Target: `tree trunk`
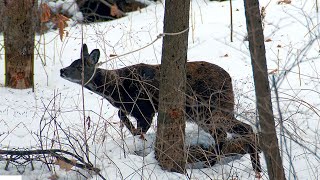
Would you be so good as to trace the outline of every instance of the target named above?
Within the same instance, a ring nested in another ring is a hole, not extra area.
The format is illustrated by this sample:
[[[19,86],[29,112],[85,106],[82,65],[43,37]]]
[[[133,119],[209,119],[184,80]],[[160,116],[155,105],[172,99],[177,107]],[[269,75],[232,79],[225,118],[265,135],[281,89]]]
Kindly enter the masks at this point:
[[[37,7],[37,0],[4,0],[4,5],[5,17],[3,17],[4,42],[5,48],[5,85],[12,88],[22,89],[29,88],[33,88],[33,67],[34,49],[35,27]]]
[[[3,32],[3,26],[4,22],[3,24],[4,16],[4,1],[2,0],[0,0],[0,33]]]
[[[257,100],[257,107],[259,115],[259,120],[261,131],[260,145],[265,156],[267,165],[268,173],[270,180],[281,180],[285,179],[285,175],[279,150],[278,141],[276,133],[274,118],[272,108],[270,87],[269,86],[267,67],[265,52],[264,37],[262,28],[261,19],[259,8],[259,0],[244,0],[245,11],[250,51],[252,64],[255,87],[256,96]]]
[[[158,120],[157,135],[155,147],[155,153],[161,167],[167,170],[176,172],[185,173],[186,154],[184,145],[185,129],[185,110],[186,68],[188,42],[189,12],[190,4],[190,0],[166,0],[165,5],[164,28],[165,35],[163,40],[162,57],[160,77],[159,107]],[[176,34],[169,34],[171,33],[178,33]]]

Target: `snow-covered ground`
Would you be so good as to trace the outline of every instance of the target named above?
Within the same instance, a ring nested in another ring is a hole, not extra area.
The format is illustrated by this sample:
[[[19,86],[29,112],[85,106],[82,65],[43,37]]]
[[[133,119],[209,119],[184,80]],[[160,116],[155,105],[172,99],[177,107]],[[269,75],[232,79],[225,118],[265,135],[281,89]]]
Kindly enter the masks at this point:
[[[152,145],[155,138],[155,128],[150,129],[146,135],[147,141],[143,141],[136,137],[132,137],[124,127],[121,131],[116,109],[101,97],[85,89],[82,96],[82,87],[59,77],[59,70],[80,57],[81,42],[87,43],[90,51],[98,47],[102,53],[99,61],[108,61],[102,67],[109,69],[119,68],[138,63],[158,64],[161,60],[161,38],[146,48],[162,32],[164,4],[152,3],[148,7],[138,12],[129,13],[127,17],[112,21],[87,25],[77,25],[67,28],[68,36],[61,42],[57,31],[51,31],[41,36],[36,36],[37,54],[35,58],[35,92],[28,90],[16,90],[3,87],[4,81],[4,61],[3,36],[0,35],[0,101],[0,149],[22,148],[27,149],[51,148],[74,149],[81,155],[83,150],[83,139],[87,137],[90,150],[90,161],[101,170],[101,175],[108,179],[255,179],[248,154],[234,159],[227,158],[210,168],[188,169],[187,176],[162,170],[155,159]],[[282,113],[284,127],[280,129],[278,108],[274,103],[279,142],[281,145],[284,165],[287,179],[319,179],[320,154],[319,115],[320,102],[319,55],[320,51],[319,28],[319,14],[316,10],[316,0],[292,0],[291,4],[278,4],[276,0],[260,0],[260,6],[265,8],[264,30],[269,72],[273,72],[280,97],[280,109]],[[233,79],[238,119],[255,126],[255,99],[250,56],[246,39],[246,28],[243,1],[239,0],[232,1],[233,9],[233,42],[230,42],[230,11],[229,2],[210,2],[206,0],[192,0],[188,57],[190,61],[206,61],[217,64],[229,72]],[[35,162],[33,172],[29,163],[25,168],[23,179],[40,179],[53,178],[54,171],[60,179],[87,179],[83,176],[99,179],[95,174],[91,174],[73,167],[70,172],[56,165],[51,173],[43,163]],[[213,142],[211,137],[201,131],[199,139],[196,125],[187,123],[187,142],[191,143],[199,140],[203,142]],[[19,174],[15,166],[9,165],[8,171],[4,170],[6,162],[0,160],[0,175]],[[110,61],[109,54],[121,55],[140,48],[143,49]],[[267,179],[265,162],[262,153],[263,179]],[[91,126],[84,129],[84,120]],[[137,155],[145,153],[145,157]]]

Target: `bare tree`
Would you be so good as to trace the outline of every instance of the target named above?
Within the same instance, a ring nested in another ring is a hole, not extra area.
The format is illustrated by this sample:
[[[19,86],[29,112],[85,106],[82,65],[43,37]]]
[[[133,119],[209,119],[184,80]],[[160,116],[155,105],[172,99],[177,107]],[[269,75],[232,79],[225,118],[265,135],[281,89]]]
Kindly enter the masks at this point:
[[[186,72],[187,53],[188,43],[189,12],[190,4],[190,0],[165,0],[164,31],[165,35],[163,40],[162,57],[160,76],[159,108],[157,134],[155,149],[156,157],[162,167],[167,170],[183,173],[185,172],[186,155],[184,146],[185,126],[185,119],[184,110],[185,106]]]
[[[253,72],[257,102],[257,106],[259,115],[259,119],[261,131],[260,145],[265,155],[267,166],[269,178],[272,180],[281,180],[285,179],[285,176],[279,149],[278,141],[276,133],[274,117],[272,109],[271,97],[271,93],[270,89],[269,84],[265,51],[264,38],[259,7],[259,0],[245,0],[244,2],[247,28],[249,43],[249,49],[250,49]]]
[[[35,24],[37,15],[37,0],[3,0],[3,10],[5,15],[3,18],[2,27],[4,31],[5,59],[5,71],[6,75],[5,80],[5,85],[12,88],[24,89],[33,87],[33,71],[34,49],[35,28]]]

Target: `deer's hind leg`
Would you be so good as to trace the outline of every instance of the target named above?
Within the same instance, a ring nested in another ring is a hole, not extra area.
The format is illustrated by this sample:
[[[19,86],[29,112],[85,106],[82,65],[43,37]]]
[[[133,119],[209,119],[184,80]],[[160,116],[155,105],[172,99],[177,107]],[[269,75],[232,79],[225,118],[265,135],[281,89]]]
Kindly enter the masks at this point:
[[[240,136],[236,138],[242,139],[241,140],[246,144],[240,147],[246,147],[246,149],[240,149],[237,151],[244,151],[250,155],[252,166],[256,173],[262,172],[259,156],[260,149],[259,144],[259,142],[257,134],[253,132],[253,130],[251,126],[238,120],[234,118],[233,118],[230,123],[227,131],[230,133],[234,133]]]

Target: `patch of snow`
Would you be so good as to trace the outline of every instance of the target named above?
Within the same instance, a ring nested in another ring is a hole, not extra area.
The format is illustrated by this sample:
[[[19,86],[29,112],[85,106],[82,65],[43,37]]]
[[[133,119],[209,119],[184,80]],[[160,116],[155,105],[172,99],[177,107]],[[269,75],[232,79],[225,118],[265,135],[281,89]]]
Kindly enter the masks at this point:
[[[78,153],[83,154],[82,144],[74,140],[68,142],[63,130],[80,139],[84,138],[84,112],[86,117],[90,116],[89,127],[86,132],[89,138],[90,150],[90,158],[94,165],[102,170],[100,174],[109,179],[210,179],[255,179],[249,155],[221,159],[216,165],[206,168],[187,170],[188,176],[162,170],[155,159],[153,144],[155,139],[156,121],[146,135],[147,142],[131,136],[127,129],[121,129],[117,111],[107,100],[85,89],[83,101],[81,86],[61,78],[58,71],[80,57],[81,42],[87,43],[90,51],[97,48],[101,51],[100,62],[107,61],[101,68],[114,69],[138,63],[157,64],[161,62],[162,39],[150,44],[162,32],[164,8],[161,3],[151,3],[148,7],[138,12],[129,13],[126,17],[113,21],[67,27],[68,36],[61,42],[57,30],[36,37],[38,47],[35,58],[35,92],[28,90],[15,90],[3,87],[5,76],[0,76],[0,149],[25,148],[32,149],[40,147],[39,139],[46,143],[45,148],[61,148],[71,150],[67,144],[71,142]],[[319,14],[315,9],[315,0],[296,0],[287,5],[281,5],[269,0],[260,0],[260,7],[266,7],[266,15],[263,22],[265,37],[272,41],[265,42],[269,71],[278,70],[275,74],[281,98],[280,104],[284,119],[285,134],[280,136],[280,129],[277,127],[287,179],[317,179],[319,172],[319,114],[320,83],[319,78],[319,30],[318,26]],[[206,61],[217,64],[229,72],[232,78],[235,92],[236,118],[254,126],[256,113],[255,97],[250,56],[248,49],[248,42],[244,41],[247,34],[244,14],[243,1],[233,1],[233,42],[230,42],[230,31],[229,2],[192,1],[188,56],[189,61]],[[54,171],[61,179],[87,179],[74,171],[65,171],[58,166],[51,173],[46,166],[39,162],[34,162],[34,171],[29,164],[25,166],[24,179],[48,179]],[[201,143],[209,145],[214,143],[213,138],[192,123],[188,123],[186,130],[186,144]],[[55,11],[62,9],[72,15],[74,22],[84,17],[70,1],[59,0],[48,4]],[[0,175],[18,174],[16,167],[10,164],[8,171],[4,170],[6,163],[0,160]],[[0,74],[4,75],[4,49],[0,47]],[[110,54],[120,55],[142,48],[143,49],[110,61]],[[261,152],[261,161],[263,169],[263,179],[267,179],[265,163]],[[100,179],[96,174],[90,175],[85,171],[79,170],[90,179]],[[274,109],[277,125],[279,122],[279,116],[274,102]],[[0,44],[4,44],[1,34]]]

